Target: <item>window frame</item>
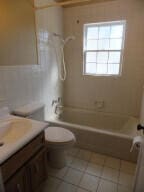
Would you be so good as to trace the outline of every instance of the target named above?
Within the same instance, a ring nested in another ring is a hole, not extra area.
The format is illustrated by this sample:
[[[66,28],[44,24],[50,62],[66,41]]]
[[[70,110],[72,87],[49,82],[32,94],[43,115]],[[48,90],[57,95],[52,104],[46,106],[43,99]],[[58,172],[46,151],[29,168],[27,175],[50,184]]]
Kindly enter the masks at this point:
[[[83,75],[88,76],[105,77],[118,77],[122,76],[123,61],[124,55],[125,35],[126,37],[126,20],[119,20],[117,21],[100,22],[94,23],[87,23],[83,25]],[[108,24],[110,25],[123,24],[123,29],[122,44],[121,49],[117,50],[116,49],[114,50],[109,49],[105,50],[97,50],[99,49],[95,50],[86,50],[87,36],[87,31],[88,31],[87,29],[92,26],[93,27],[100,25],[101,26],[108,26]],[[119,51],[120,53],[120,63],[118,64],[119,66],[119,73],[117,74],[105,74],[87,73],[86,70],[86,53],[89,52],[117,52]]]

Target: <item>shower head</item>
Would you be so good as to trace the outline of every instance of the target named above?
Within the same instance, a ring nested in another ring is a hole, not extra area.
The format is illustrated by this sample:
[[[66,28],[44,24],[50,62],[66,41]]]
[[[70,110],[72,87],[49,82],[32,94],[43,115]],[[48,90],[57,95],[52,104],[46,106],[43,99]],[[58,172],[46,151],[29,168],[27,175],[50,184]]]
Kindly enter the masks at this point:
[[[60,39],[63,45],[65,46],[69,41],[74,40],[75,40],[75,36],[69,36],[64,39],[63,38],[61,34],[53,33],[52,34],[52,35]]]
[[[64,41],[64,45],[70,41],[73,40],[75,40],[75,36],[68,36]]]

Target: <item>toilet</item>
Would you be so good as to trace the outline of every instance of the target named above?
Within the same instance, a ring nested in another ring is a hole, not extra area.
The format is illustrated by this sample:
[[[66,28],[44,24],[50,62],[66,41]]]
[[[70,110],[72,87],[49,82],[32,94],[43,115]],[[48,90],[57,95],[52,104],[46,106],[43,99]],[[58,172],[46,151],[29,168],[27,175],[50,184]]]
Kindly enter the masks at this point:
[[[49,126],[49,127],[45,129],[45,137],[46,143],[48,150],[49,153],[48,157],[51,166],[55,168],[62,168],[66,166],[66,163],[65,150],[67,150],[73,146],[75,144],[76,140],[75,135],[70,131],[66,129],[61,127],[57,127]],[[44,105],[40,103],[31,103],[31,104],[21,107],[13,111],[13,114],[21,117],[30,118],[34,120],[42,121],[43,120],[44,122]]]
[[[65,151],[66,150],[73,146],[76,140],[74,134],[68,130],[60,127],[50,127],[45,130],[45,137],[48,149],[49,149],[49,160],[52,166],[56,168],[61,168],[65,167],[66,164]]]

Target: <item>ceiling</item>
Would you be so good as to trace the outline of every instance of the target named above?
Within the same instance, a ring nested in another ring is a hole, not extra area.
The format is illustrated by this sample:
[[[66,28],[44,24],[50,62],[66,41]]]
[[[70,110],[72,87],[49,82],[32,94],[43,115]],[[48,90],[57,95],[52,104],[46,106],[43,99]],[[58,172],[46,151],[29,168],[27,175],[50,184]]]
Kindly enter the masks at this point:
[[[98,3],[112,1],[116,1],[114,0],[90,0],[82,2],[84,1],[82,0],[80,0],[82,1],[78,3],[77,0],[54,0],[57,2],[63,2],[74,1],[72,2],[76,1],[76,3],[74,3],[67,5],[63,5],[63,7],[67,7],[80,6],[94,3]]]

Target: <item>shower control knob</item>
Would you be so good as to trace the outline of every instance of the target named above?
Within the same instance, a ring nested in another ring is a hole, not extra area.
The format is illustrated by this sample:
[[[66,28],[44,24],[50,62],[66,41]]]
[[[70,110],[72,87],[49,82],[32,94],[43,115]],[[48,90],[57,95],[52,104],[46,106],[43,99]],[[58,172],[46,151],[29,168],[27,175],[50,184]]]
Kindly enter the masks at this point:
[[[140,124],[137,125],[137,130],[140,131],[138,130],[143,130],[144,132],[144,126],[143,126]]]

